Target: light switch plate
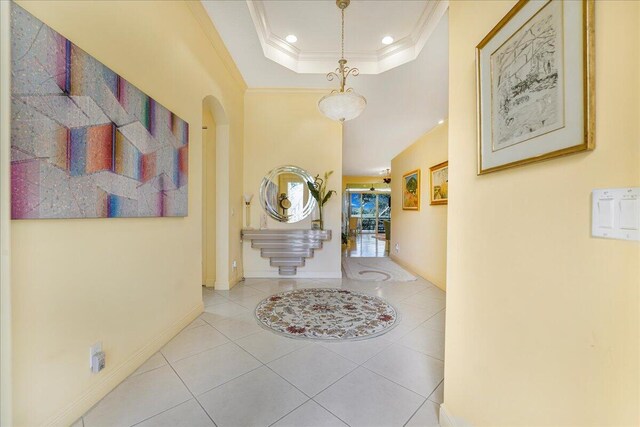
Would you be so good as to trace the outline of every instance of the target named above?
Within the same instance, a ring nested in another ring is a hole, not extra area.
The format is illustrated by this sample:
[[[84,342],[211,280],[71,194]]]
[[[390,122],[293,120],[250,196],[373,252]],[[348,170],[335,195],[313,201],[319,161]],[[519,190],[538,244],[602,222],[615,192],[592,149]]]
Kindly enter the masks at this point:
[[[592,236],[605,238],[625,240],[633,240],[640,241],[640,188],[636,187],[634,188],[598,189],[592,191]]]

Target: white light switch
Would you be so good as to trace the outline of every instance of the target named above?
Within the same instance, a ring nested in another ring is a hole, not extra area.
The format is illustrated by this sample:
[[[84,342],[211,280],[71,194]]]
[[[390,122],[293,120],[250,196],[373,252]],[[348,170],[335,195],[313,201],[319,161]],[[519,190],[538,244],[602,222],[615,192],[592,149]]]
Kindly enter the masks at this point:
[[[620,188],[616,189],[611,189],[593,190],[592,197],[592,236],[625,240],[640,240],[640,188]]]
[[[640,214],[638,206],[640,201],[637,199],[624,199],[620,201],[620,228],[630,230],[638,230],[640,225],[639,223],[640,219]]]
[[[597,204],[598,206],[598,226],[604,228],[613,228],[614,210],[614,199],[604,199],[602,200],[598,200]]]

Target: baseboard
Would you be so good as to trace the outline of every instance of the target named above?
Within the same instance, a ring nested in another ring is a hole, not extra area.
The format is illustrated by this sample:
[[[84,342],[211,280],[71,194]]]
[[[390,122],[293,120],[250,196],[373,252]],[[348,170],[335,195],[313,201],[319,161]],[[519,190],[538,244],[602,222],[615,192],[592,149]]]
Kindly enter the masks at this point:
[[[83,394],[60,412],[47,420],[43,425],[50,426],[70,425],[78,419],[91,408],[101,399],[123,381],[149,358],[159,350],[173,337],[201,314],[204,308],[203,303],[199,302],[196,306],[191,309],[185,316],[178,320],[114,369],[99,382],[91,387]]]
[[[279,274],[277,269],[274,268],[274,270],[262,271],[245,271],[244,275],[246,279],[247,278],[274,278],[285,279],[289,278],[294,279],[325,279],[342,278],[342,271],[332,272],[306,272],[298,270],[297,274],[293,276],[284,276]]]
[[[239,277],[234,279],[230,281],[225,282],[217,281],[212,285],[216,290],[230,290],[234,286],[241,281],[242,281],[242,276]]]
[[[443,285],[437,281],[433,280],[433,278],[417,273],[412,266],[409,265],[395,255],[390,253],[389,258],[396,263],[413,274],[419,276],[428,281],[440,289],[446,292],[446,282],[443,287]]]
[[[439,423],[441,427],[472,427],[470,424],[463,420],[452,415],[447,408],[444,403],[440,405],[439,416]]]

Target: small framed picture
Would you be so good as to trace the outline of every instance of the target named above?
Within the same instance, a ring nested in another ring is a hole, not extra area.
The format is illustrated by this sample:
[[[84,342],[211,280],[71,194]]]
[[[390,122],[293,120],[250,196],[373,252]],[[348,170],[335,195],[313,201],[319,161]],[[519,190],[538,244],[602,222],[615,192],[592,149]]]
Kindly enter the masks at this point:
[[[430,205],[444,205],[448,204],[448,161],[443,162],[430,168]]]
[[[418,169],[404,174],[403,176],[402,185],[402,210],[420,210],[420,170]]]
[[[578,0],[572,1],[556,0],[538,1],[520,0],[476,47],[478,124],[478,175],[595,148],[594,9],[594,0]]]

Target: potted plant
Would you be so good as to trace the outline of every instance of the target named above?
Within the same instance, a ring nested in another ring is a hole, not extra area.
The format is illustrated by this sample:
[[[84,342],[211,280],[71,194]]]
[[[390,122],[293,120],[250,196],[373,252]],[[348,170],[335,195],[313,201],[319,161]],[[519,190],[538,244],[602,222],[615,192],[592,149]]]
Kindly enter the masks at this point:
[[[327,192],[326,186],[329,178],[334,171],[324,172],[324,179],[320,178],[320,175],[316,175],[313,182],[309,181],[307,183],[309,190],[311,194],[317,202],[318,206],[319,216],[319,226],[320,230],[324,230],[323,217],[323,208],[333,194],[337,194],[336,190],[328,190]]]

